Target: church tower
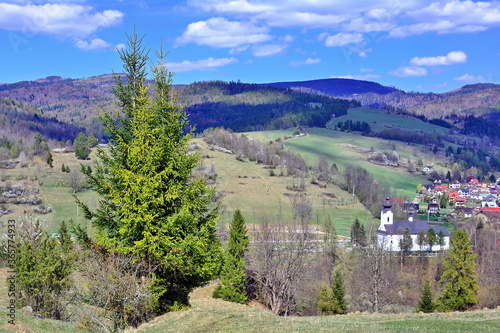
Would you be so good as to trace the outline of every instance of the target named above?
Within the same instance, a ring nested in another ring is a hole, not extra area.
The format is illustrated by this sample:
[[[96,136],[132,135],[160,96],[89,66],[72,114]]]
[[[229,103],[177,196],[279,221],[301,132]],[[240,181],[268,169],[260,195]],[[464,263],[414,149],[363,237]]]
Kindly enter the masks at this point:
[[[392,225],[393,223],[393,213],[391,209],[392,205],[389,200],[389,197],[387,197],[385,203],[383,204],[383,208],[381,212],[381,225],[388,224]]]

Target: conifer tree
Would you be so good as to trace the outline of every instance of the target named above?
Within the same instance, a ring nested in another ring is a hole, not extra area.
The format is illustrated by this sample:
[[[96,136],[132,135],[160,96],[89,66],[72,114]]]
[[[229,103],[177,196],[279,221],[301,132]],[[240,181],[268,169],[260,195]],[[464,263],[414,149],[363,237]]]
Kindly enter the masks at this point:
[[[48,165],[52,168],[53,166],[53,157],[49,148],[47,146],[47,156],[46,161]]]
[[[244,255],[247,249],[247,245],[249,241],[247,234],[247,229],[243,218],[239,209],[237,209],[234,214],[233,219],[230,225],[228,244],[223,256],[223,264],[220,279],[220,283],[221,287],[218,291],[221,298],[227,301],[238,303],[245,303],[247,296],[245,286],[246,279]]]
[[[80,132],[77,137],[74,141],[75,156],[79,159],[87,159],[90,153],[90,151],[88,145],[88,140],[84,133]]]
[[[65,254],[67,254],[71,251],[73,247],[73,243],[71,239],[71,235],[68,228],[66,223],[64,219],[61,223],[60,227],[58,230],[58,239],[61,246]]]
[[[88,148],[92,148],[96,147],[97,143],[98,143],[98,139],[96,138],[95,137],[92,131],[91,130],[88,139]]]
[[[57,319],[63,319],[66,314],[66,306],[72,301],[66,298],[73,286],[71,275],[74,269],[75,255],[66,255],[56,239],[49,236],[40,222],[29,217],[23,221],[16,235],[16,260],[14,266],[16,273],[16,294],[18,307],[31,306],[34,311],[45,317]]]
[[[66,173],[70,173],[70,170],[69,165],[66,165],[65,171]]]
[[[329,315],[334,314],[334,302],[332,293],[329,289],[326,284],[324,284],[320,287],[319,300],[318,298],[317,308],[320,315]]]
[[[429,279],[426,279],[422,287],[421,293],[421,297],[418,301],[418,306],[416,310],[419,311],[426,313],[430,313],[434,312],[435,308],[435,304],[433,298],[432,291],[432,287]]]
[[[93,170],[81,167],[88,184],[100,197],[98,209],[94,211],[76,198],[85,215],[97,230],[92,241],[81,227],[73,225],[73,230],[82,242],[96,242],[105,249],[113,248],[120,252],[131,254],[155,268],[151,287],[155,311],[161,313],[188,305],[188,295],[191,290],[212,279],[215,273],[219,271],[221,258],[221,247],[215,232],[220,206],[212,204],[215,190],[208,187],[205,180],[192,177],[191,171],[196,167],[200,158],[198,154],[188,154],[190,135],[184,132],[188,125],[187,116],[172,89],[173,74],[167,70],[165,57],[166,53],[161,50],[157,52],[158,59],[152,66],[152,87],[146,86],[146,64],[149,59],[148,52],[142,46],[142,39],[135,34],[128,36],[128,48],[119,51],[123,64],[124,79],[115,73],[113,91],[117,99],[118,112],[104,109],[100,111],[100,120],[110,140],[109,152],[98,146]]]
[[[477,254],[473,253],[471,247],[471,243],[465,231],[459,230],[455,233],[455,237],[451,242],[450,250],[447,251],[448,256],[444,259],[443,268],[443,274],[439,282],[444,288],[440,293],[438,300],[438,310],[443,311],[464,311],[470,308],[479,302],[476,297],[479,287],[477,280],[477,275],[474,269],[476,265],[475,261]]]
[[[345,314],[347,311],[347,304],[345,298],[344,282],[344,278],[340,270],[338,268],[334,274],[331,286],[334,304],[333,313],[338,314]]]
[[[61,169],[61,170],[63,173],[67,171],[66,170],[64,163],[63,162]]]

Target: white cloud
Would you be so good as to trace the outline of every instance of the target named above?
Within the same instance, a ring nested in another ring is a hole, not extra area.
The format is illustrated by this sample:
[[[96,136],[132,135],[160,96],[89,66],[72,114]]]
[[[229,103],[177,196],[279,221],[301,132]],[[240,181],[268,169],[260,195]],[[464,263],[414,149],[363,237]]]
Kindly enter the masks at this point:
[[[111,46],[110,44],[103,40],[98,38],[94,38],[89,42],[81,40],[76,42],[75,45],[78,48],[82,50],[88,51],[95,50],[101,50],[107,48]]]
[[[344,45],[363,42],[363,38],[362,34],[358,33],[345,33],[341,32],[343,33],[338,33],[335,35],[326,37],[325,42],[325,46],[330,47],[342,46]]]
[[[420,57],[415,57],[410,60],[410,64],[417,66],[432,66],[449,65],[467,63],[467,56],[464,52],[460,51],[451,51],[445,56],[430,57],[426,57],[418,58]]]
[[[426,76],[427,74],[427,69],[426,69],[422,67],[411,67],[403,66],[394,71],[389,72],[389,75],[391,75],[399,77],[407,77],[422,76]]]
[[[235,48],[242,45],[265,42],[274,38],[266,32],[270,29],[263,27],[259,27],[249,22],[228,21],[226,18],[211,18],[206,21],[200,21],[189,24],[185,32],[176,40],[176,44],[180,44],[195,43],[199,45],[205,45],[217,48]]]
[[[311,65],[321,63],[321,59],[317,58],[307,58],[306,60],[302,61],[292,61],[288,64],[293,67],[305,65]]]
[[[453,79],[453,80],[461,82],[468,82],[466,83],[475,82],[480,82],[485,81],[484,77],[480,76],[476,76],[469,74],[465,74],[461,76]]]
[[[373,72],[373,69],[371,68],[361,68],[359,71],[359,72],[364,73],[369,73]]]
[[[281,40],[285,42],[290,43],[294,41],[296,39],[292,36],[290,35],[285,35],[285,36],[278,38]]]
[[[236,54],[246,51],[249,47],[249,45],[243,45],[241,46],[240,46],[233,48],[228,52],[231,54]]]
[[[447,31],[456,26],[455,24],[447,20],[444,21],[435,22],[412,24],[414,25],[407,25],[398,27],[390,31],[389,36],[394,37],[407,37],[407,36],[423,34],[428,32],[441,31]]]
[[[369,49],[367,49],[359,51],[358,55],[363,58],[367,58],[367,53],[369,53],[373,51],[370,47]]]
[[[86,6],[70,3],[36,5],[32,4],[18,4],[0,3],[0,28],[11,31],[17,31],[29,34],[41,34],[62,37],[72,37],[78,39],[84,38],[94,33],[99,29],[117,25],[121,23],[124,15],[122,12],[115,10],[105,10],[101,12],[97,12],[90,6]]]
[[[190,1],[191,5],[199,7],[206,11],[214,11],[224,13],[258,13],[275,10],[276,6],[265,4],[252,4],[245,0],[234,0],[230,1],[216,1],[212,2],[208,1]]]
[[[116,51],[120,51],[126,49],[126,45],[122,43],[115,45],[115,49]]]
[[[454,33],[468,33],[484,31],[491,27],[496,27],[500,26],[500,2],[496,1],[490,2],[483,2],[479,1],[475,2],[469,0],[463,1],[454,0],[446,2],[434,2],[426,7],[407,12],[406,14],[414,19],[418,23],[402,26],[390,31],[390,36],[395,37],[403,37],[431,32],[435,32],[439,34]]]
[[[187,0],[187,5],[207,11],[224,15],[229,15],[271,27],[302,27],[306,29],[315,28],[333,29],[337,32],[354,32],[366,34],[372,32],[389,32],[390,37],[403,37],[431,32],[440,34],[449,33],[468,33],[481,31],[500,26],[500,1],[495,1],[447,0],[434,2],[430,0],[396,1],[368,0],[349,1],[315,0],[300,1],[294,0]]]
[[[308,12],[290,11],[277,11],[273,12],[265,12],[257,16],[257,19],[265,21],[269,26],[282,27],[297,27],[318,28],[322,27],[327,28],[337,27],[340,23],[345,22],[347,18],[345,15],[327,14],[320,14]]]
[[[254,56],[258,57],[269,56],[274,55],[280,53],[286,48],[289,46],[286,44],[267,44],[265,45],[256,45],[252,48],[253,54]]]
[[[169,62],[165,65],[170,71],[180,73],[180,72],[199,71],[213,70],[218,67],[225,66],[231,64],[237,63],[238,61],[235,57],[227,58],[221,58],[215,59],[211,57],[210,58],[196,61],[192,61],[186,60],[182,62]]]
[[[371,74],[361,75],[357,74],[355,75],[349,75],[339,76],[338,78],[354,79],[359,80],[371,80],[376,79],[382,77],[379,75],[375,74]]]

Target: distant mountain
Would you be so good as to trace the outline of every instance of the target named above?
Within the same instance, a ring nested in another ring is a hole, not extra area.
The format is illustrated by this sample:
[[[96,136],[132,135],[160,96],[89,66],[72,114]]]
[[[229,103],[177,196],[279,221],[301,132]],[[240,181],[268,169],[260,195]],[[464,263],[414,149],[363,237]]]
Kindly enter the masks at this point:
[[[346,114],[348,107],[360,105],[344,99],[335,99],[318,94],[308,94],[270,86],[266,87],[256,84],[213,81],[174,86],[181,104],[185,106],[190,115],[191,124],[196,126],[198,132],[206,128],[222,126],[238,131],[261,129],[273,129],[295,126],[299,124],[309,126],[325,126],[333,115],[340,116]],[[103,137],[104,134],[97,119],[98,110],[102,107],[109,109],[116,108],[115,97],[112,92],[113,76],[108,74],[84,79],[65,79],[54,76],[39,80],[0,85],[0,96],[31,104],[46,116],[92,130],[96,136]]]
[[[270,86],[282,88],[289,88],[298,91],[312,93],[322,94],[333,97],[344,97],[351,98],[356,95],[372,93],[380,95],[385,95],[391,93],[401,91],[395,88],[384,86],[378,83],[368,81],[339,78],[331,78],[329,79],[322,79],[306,81],[286,82],[280,82],[261,84],[264,86]]]
[[[405,92],[392,87],[386,87],[374,82],[350,79],[323,79],[319,80],[290,82],[279,82],[264,84],[268,86],[272,86],[325,95],[338,98],[356,99],[364,106],[381,107],[391,107],[395,109],[403,109],[415,115],[423,115],[428,118],[437,118],[442,119],[457,116],[466,116],[470,115],[479,116],[500,111],[500,84],[482,83],[466,85],[459,89],[440,94],[432,93]]]

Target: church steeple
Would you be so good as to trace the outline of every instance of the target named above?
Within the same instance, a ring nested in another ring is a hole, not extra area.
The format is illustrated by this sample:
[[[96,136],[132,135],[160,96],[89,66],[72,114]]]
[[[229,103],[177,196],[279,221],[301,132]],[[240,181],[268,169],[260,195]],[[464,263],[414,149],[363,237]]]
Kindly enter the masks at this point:
[[[386,197],[386,201],[384,202],[382,211],[381,212],[381,224],[393,224],[393,213],[391,209],[392,208],[392,204],[390,202],[390,198],[388,197]]]

